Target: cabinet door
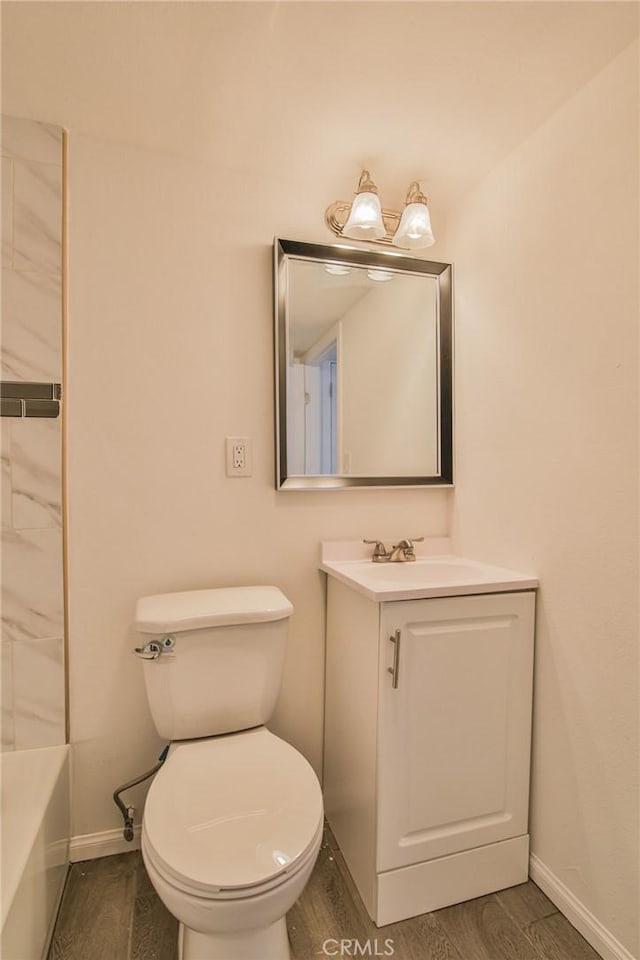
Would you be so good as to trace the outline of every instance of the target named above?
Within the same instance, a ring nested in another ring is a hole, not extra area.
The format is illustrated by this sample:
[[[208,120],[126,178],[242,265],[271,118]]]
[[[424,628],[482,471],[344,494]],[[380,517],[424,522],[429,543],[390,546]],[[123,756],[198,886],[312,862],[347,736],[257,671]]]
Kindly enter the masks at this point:
[[[499,841],[527,833],[535,593],[525,592],[386,603],[382,605],[379,666],[378,843],[377,871],[381,872]],[[396,644],[389,640],[398,630],[400,638],[396,687],[389,669],[393,667]]]

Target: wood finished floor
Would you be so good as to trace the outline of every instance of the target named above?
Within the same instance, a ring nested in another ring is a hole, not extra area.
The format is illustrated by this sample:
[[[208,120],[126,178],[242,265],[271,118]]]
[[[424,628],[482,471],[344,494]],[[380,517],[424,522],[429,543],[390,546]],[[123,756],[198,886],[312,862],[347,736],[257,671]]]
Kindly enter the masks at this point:
[[[370,956],[383,955],[391,939],[394,960],[600,960],[599,956],[532,882],[378,929],[369,918],[331,834],[328,830],[318,860],[303,896],[286,916],[293,960],[314,960],[328,955],[322,948],[327,938],[357,940],[361,949],[370,940]],[[160,902],[147,877],[139,851],[75,864],[71,868],[49,955],[49,960],[177,960],[177,923]]]

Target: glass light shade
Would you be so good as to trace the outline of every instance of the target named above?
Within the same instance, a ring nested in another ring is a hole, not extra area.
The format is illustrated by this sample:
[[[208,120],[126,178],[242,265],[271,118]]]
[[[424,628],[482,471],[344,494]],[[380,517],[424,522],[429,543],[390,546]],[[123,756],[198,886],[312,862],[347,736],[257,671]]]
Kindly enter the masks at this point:
[[[340,264],[335,264],[327,263],[324,268],[327,273],[334,276],[343,276],[348,274],[351,272],[351,268]]]
[[[380,203],[377,195],[370,192],[362,192],[355,195],[347,221],[342,231],[342,235],[351,239],[370,240],[378,239],[384,236],[386,231],[382,218]]]
[[[425,202],[412,202],[405,205],[399,225],[392,241],[394,245],[408,249],[414,249],[427,247],[435,244],[435,238],[432,231],[429,211]]]
[[[381,282],[385,282],[393,279],[395,275],[391,272],[372,268],[367,270],[367,275],[370,280]]]

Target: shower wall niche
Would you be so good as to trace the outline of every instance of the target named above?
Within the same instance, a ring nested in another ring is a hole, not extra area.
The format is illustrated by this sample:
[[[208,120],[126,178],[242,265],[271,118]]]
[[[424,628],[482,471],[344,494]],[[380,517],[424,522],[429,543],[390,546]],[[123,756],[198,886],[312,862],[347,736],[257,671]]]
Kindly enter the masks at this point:
[[[2,447],[2,594],[1,599],[2,749],[10,751],[65,743],[65,671],[62,494],[62,416],[52,414],[52,404],[7,398],[44,394],[50,386],[52,397],[58,395],[63,375],[63,217],[64,135],[61,127],[2,115],[2,310],[0,347],[3,415],[0,420]]]

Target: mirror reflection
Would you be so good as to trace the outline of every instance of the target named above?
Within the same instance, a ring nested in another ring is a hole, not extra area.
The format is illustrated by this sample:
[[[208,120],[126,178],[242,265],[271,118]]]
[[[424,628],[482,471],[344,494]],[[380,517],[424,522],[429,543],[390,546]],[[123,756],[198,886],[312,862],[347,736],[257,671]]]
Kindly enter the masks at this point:
[[[450,482],[450,306],[442,298],[450,295],[447,265],[352,249],[277,241],[277,316],[279,432],[278,486],[299,488],[354,485],[393,485]],[[443,410],[443,381],[448,381],[444,396],[449,411]],[[443,370],[443,340],[447,356]]]

